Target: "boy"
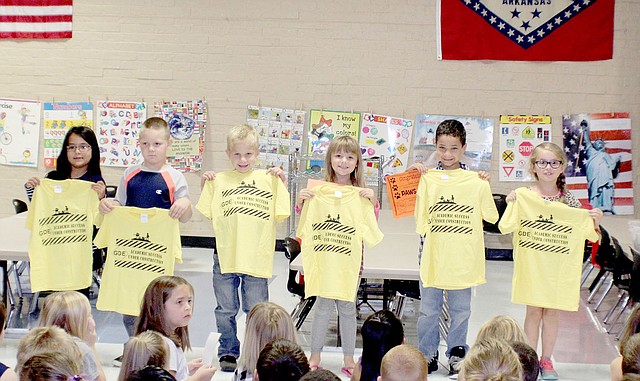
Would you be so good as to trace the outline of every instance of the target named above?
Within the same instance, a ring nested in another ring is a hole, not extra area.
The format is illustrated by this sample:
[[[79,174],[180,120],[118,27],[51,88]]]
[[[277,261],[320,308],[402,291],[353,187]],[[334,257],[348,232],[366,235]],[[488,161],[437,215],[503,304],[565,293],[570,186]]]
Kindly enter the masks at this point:
[[[415,215],[418,232],[421,236],[420,252],[421,296],[421,306],[417,326],[419,348],[428,360],[428,373],[438,370],[439,320],[444,300],[444,290],[447,290],[447,298],[451,320],[449,331],[446,340],[450,374],[455,374],[468,349],[466,342],[470,313],[471,287],[484,282],[484,251],[482,219],[494,222],[499,218],[487,180],[489,176],[484,171],[477,174],[464,171],[469,168],[459,161],[466,150],[466,132],[462,123],[456,120],[445,120],[438,125],[435,138],[437,156],[439,160],[435,169],[428,172],[424,165],[417,163],[408,168],[418,170],[423,174],[418,189]]]
[[[414,346],[404,344],[391,348],[384,356],[381,363],[381,373],[377,381],[427,381],[427,364],[425,359],[421,352]]]
[[[100,213],[105,214],[109,213],[117,206],[131,206],[141,208],[156,208],[168,209],[170,217],[184,223],[191,218],[192,212],[187,183],[182,173],[166,164],[166,153],[172,142],[167,122],[158,117],[150,117],[142,124],[139,135],[139,146],[144,160],[141,164],[128,167],[125,171],[119,185],[114,199],[103,198],[100,203]],[[134,327],[136,316],[123,314],[123,322],[130,338],[134,335]],[[114,360],[114,365],[119,366],[121,362],[121,356]]]
[[[213,256],[213,286],[217,304],[215,311],[217,328],[220,335],[218,353],[221,371],[230,372],[236,369],[240,346],[237,336],[236,316],[240,308],[239,287],[241,290],[243,311],[248,314],[255,304],[268,301],[268,279],[272,276],[276,231],[276,221],[286,219],[290,214],[289,194],[283,183],[284,174],[280,168],[272,168],[268,170],[253,170],[259,153],[258,137],[254,128],[247,125],[240,125],[232,128],[228,134],[226,153],[234,169],[217,174],[210,172],[203,174],[204,187],[196,208],[213,222],[213,228],[216,235],[216,245]]]
[[[299,345],[286,339],[275,339],[266,345],[261,351],[259,355],[254,373],[253,379],[257,381],[296,381],[309,372],[310,368],[306,355]]]

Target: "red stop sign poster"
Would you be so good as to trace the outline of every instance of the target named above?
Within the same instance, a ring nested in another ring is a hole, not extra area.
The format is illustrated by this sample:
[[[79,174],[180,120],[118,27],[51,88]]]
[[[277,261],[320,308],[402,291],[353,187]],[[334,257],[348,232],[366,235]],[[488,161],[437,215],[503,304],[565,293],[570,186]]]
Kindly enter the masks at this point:
[[[519,147],[519,152],[522,156],[526,156],[526,157],[530,156],[533,151],[534,147],[533,144],[527,141],[523,142],[522,142]]]

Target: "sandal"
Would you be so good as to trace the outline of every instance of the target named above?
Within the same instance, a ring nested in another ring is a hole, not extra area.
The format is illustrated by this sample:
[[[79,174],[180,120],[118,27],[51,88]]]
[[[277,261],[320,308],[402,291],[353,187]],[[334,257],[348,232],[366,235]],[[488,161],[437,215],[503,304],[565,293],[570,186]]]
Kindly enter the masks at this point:
[[[345,366],[341,368],[341,372],[350,378],[352,377],[353,373],[354,367],[349,367]]]

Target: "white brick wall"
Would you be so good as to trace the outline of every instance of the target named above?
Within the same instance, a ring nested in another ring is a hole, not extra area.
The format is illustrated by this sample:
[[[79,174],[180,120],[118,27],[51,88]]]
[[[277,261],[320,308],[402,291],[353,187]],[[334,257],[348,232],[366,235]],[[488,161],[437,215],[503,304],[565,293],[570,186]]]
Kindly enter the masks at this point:
[[[244,120],[246,105],[258,103],[272,106],[356,110],[411,117],[420,112],[454,114],[496,116],[502,113],[547,113],[553,116],[555,141],[559,142],[561,114],[577,112],[629,111],[634,122],[640,117],[640,26],[635,20],[640,14],[640,2],[633,0],[616,0],[614,57],[611,61],[580,63],[472,62],[436,61],[435,0],[277,1],[170,1],[81,0],[74,3],[74,38],[67,41],[0,41],[2,80],[0,96],[47,101],[143,100],[150,103],[160,100],[205,98],[210,106],[205,159],[207,169],[223,170],[227,168],[224,138],[229,127]],[[12,214],[11,197],[26,198],[22,186],[27,177],[45,175],[45,168],[30,169],[1,166],[0,216]],[[196,212],[193,221],[183,226],[183,235],[206,235],[212,233],[208,223]],[[520,184],[498,183],[497,159],[492,170],[492,189],[497,192],[505,192]],[[187,173],[194,204],[199,196],[199,176]],[[105,177],[110,184],[118,184],[122,169],[105,168]],[[634,130],[634,148],[638,149],[640,137]],[[636,158],[635,184],[640,173]]]

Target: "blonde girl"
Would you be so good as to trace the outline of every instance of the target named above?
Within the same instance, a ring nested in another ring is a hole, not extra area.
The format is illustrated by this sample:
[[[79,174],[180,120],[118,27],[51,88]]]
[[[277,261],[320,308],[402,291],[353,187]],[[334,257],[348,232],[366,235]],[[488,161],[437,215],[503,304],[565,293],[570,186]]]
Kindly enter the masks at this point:
[[[73,357],[73,353],[63,352],[44,352],[32,356],[28,358],[20,369],[19,374],[20,381],[83,381],[88,380],[80,371],[80,364],[77,358]]]
[[[503,340],[490,338],[482,341],[477,342],[471,347],[462,364],[459,375],[459,379],[466,381],[490,381],[494,380],[507,381],[519,381],[523,380],[523,370],[517,353]]]
[[[135,331],[136,335],[149,330],[159,333],[167,344],[169,349],[169,371],[178,380],[202,380],[210,381],[215,372],[216,368],[203,364],[200,358],[187,363],[184,352],[185,349],[191,349],[188,330],[188,324],[192,316],[193,288],[185,279],[177,276],[162,276],[153,280],[146,288],[139,316],[136,323]]]
[[[498,315],[483,324],[478,332],[476,338],[476,342],[479,342],[489,338],[501,339],[510,342],[510,341],[527,342],[527,337],[522,327],[518,324],[516,320],[509,316],[503,315]]]
[[[582,203],[566,188],[566,181],[564,173],[567,166],[567,159],[562,148],[550,141],[537,146],[531,154],[530,163],[530,170],[537,182],[529,188],[545,200],[562,202],[571,207],[580,208]],[[541,337],[541,354],[540,365],[542,379],[557,379],[558,375],[554,368],[551,360],[558,333],[558,310],[527,305],[524,326],[524,330],[528,338],[528,342],[532,348],[537,349],[538,338]],[[603,212],[599,209],[594,208],[589,211],[589,214],[594,220],[597,227]],[[507,197],[508,202],[515,200],[515,192],[511,192]]]
[[[144,368],[146,366],[151,365],[167,369],[169,357],[169,347],[160,334],[154,331],[146,331],[129,339],[125,345],[122,364],[120,370],[118,381],[126,381],[127,377],[134,371]]]
[[[274,303],[268,302],[264,302],[255,305],[251,310],[247,318],[244,342],[242,348],[238,369],[236,369],[233,379],[235,381],[248,380],[252,380],[253,375],[260,352],[268,343],[275,339],[286,339],[292,342],[297,343],[296,331],[289,313],[280,306]]]
[[[340,324],[340,330],[342,338],[344,366],[341,371],[350,378],[356,365],[354,359],[356,328],[356,311],[355,302],[349,302],[317,297],[315,304],[315,313],[312,326],[311,353],[309,363],[312,371],[318,367],[321,359],[321,353],[328,328],[329,316],[333,310],[333,304],[337,306]],[[325,158],[325,181],[340,185],[352,186],[361,188],[359,193],[361,197],[367,198],[374,206],[376,216],[380,207],[372,189],[367,188],[364,180],[362,158],[358,142],[350,136],[339,136],[332,140],[327,150]],[[313,190],[307,188],[300,190],[296,204],[296,211],[300,212],[305,201],[315,196]]]
[[[88,380],[106,381],[106,377],[98,358],[96,350],[96,346],[97,337],[95,329],[95,324],[91,312],[91,308],[87,297],[76,291],[63,291],[53,293],[45,298],[39,321],[39,325],[43,327],[56,326],[61,328],[73,337],[82,354],[82,372]]]

